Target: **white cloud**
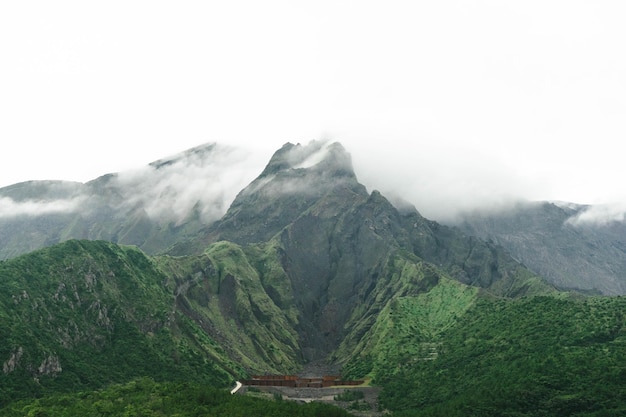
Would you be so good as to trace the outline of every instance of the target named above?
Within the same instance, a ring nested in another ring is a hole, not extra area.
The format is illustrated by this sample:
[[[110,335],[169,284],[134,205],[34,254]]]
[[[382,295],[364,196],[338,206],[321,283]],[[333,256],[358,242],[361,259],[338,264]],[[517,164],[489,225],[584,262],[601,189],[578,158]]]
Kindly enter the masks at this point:
[[[185,220],[196,209],[200,215],[201,220],[207,224],[220,218],[226,211],[238,192],[250,183],[259,173],[265,161],[265,155],[238,148],[221,145],[205,145],[156,162],[138,169],[123,171],[110,177],[103,195],[94,194],[94,189],[86,185],[71,183],[27,183],[23,186],[31,193],[43,193],[38,199],[28,199],[17,201],[9,197],[0,197],[0,219],[22,215],[35,216],[56,213],[80,212],[84,214],[103,205],[108,205],[122,215],[136,209],[144,210],[149,217],[164,224],[171,222],[179,223]],[[62,198],[51,197],[62,195]]]
[[[575,226],[596,225],[605,226],[615,222],[626,223],[626,202],[621,203],[609,204],[594,205],[587,208],[568,220],[567,222]]]
[[[258,175],[258,155],[242,149],[215,144],[209,151],[187,152],[168,159],[168,163],[158,165],[161,161],[137,170],[121,172],[115,179],[113,185],[122,192],[123,206],[128,209],[141,206],[151,218],[167,223],[171,221],[180,223],[196,208],[199,212],[202,220],[207,223],[217,220],[223,215],[238,192]]]
[[[355,170],[358,178],[370,191],[377,189],[394,201],[400,199],[410,202],[427,218],[447,222],[453,221],[460,212],[466,211],[505,208],[520,200],[531,200],[539,198],[548,185],[540,183],[542,178],[531,172],[523,176],[524,166],[504,165],[497,160],[492,159],[479,149],[457,144],[419,142],[408,145],[383,139],[363,142],[357,147],[351,146],[351,140],[346,145],[348,151],[352,152]]]
[[[312,141],[305,146],[295,147],[290,153],[291,164],[294,169],[306,168],[310,168],[323,161],[328,154],[331,143],[327,141]]]
[[[70,213],[78,211],[83,206],[86,201],[86,196],[82,196],[66,199],[42,200],[32,200],[16,201],[9,197],[0,197],[0,218],[8,218],[20,216],[38,216],[56,213]]]

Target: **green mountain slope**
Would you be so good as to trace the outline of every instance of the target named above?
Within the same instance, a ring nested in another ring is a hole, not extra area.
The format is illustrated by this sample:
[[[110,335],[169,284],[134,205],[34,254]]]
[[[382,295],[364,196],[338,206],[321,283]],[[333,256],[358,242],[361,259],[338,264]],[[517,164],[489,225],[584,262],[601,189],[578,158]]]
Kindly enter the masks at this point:
[[[555,297],[536,297],[508,300],[480,297],[454,325],[444,330],[438,338],[436,358],[416,355],[413,360],[387,363],[394,366],[379,366],[378,379],[385,387],[382,397],[383,404],[405,416],[519,416],[574,415],[578,416],[623,415],[626,409],[626,324],[624,315],[626,298],[574,298],[561,296]]]
[[[246,319],[253,314],[270,316],[278,311],[267,311],[265,299],[249,295],[245,288],[255,285],[245,282],[240,285],[219,260],[215,268],[210,256],[174,259],[167,258],[151,259],[135,248],[123,247],[100,241],[69,241],[0,263],[0,279],[3,289],[0,299],[0,360],[2,364],[2,402],[29,395],[39,395],[49,391],[93,388],[142,376],[149,376],[159,380],[181,380],[200,381],[215,386],[226,386],[234,377],[246,375],[245,369],[276,371],[279,363],[281,372],[295,368],[294,343],[287,325],[282,333],[277,331],[281,323],[275,316],[269,324]]]
[[[184,257],[155,257],[162,270],[170,276],[176,277],[176,305],[178,310],[194,323],[196,329],[209,336],[213,340],[218,341],[225,353],[242,368],[254,373],[290,373],[298,369],[301,361],[300,345],[293,325],[298,321],[297,313],[284,301],[279,308],[264,288],[260,274],[250,263],[250,256],[237,245],[227,242],[219,242],[210,246],[203,255]],[[267,258],[272,261],[271,247]]]
[[[356,338],[359,342],[353,343],[350,337],[346,338],[338,352],[345,351],[351,358],[344,368],[344,375],[349,379],[372,378],[377,382],[381,379],[380,375],[386,376],[400,365],[418,360],[435,360],[438,356],[442,340],[441,333],[453,326],[477,300],[479,289],[439,276],[437,282],[428,292],[397,295],[387,302],[375,319],[374,324],[368,329],[363,329],[366,335]]]

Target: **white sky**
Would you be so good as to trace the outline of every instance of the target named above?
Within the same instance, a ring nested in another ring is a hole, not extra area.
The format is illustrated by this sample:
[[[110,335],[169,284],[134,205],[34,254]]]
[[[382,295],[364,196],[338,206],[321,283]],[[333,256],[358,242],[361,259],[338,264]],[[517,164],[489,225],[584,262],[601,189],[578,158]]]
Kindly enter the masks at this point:
[[[213,142],[251,147],[267,157],[284,143],[329,138],[342,142],[352,154],[358,177],[371,188],[400,193],[434,219],[456,209],[495,204],[513,197],[595,203],[626,202],[626,165],[622,151],[626,130],[626,1],[531,1],[210,1],[6,1],[0,2],[0,187],[29,179],[89,180],[103,174],[133,168],[202,143]]]

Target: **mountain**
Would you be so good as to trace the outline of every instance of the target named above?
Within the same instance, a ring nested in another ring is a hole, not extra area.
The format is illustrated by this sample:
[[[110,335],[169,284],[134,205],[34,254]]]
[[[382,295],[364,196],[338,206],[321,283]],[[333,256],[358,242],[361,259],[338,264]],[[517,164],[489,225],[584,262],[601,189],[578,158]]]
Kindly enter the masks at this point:
[[[576,407],[591,414],[596,403],[616,412],[626,405],[610,396],[625,392],[626,328],[622,298],[586,297],[579,293],[559,291],[509,255],[502,246],[424,218],[414,207],[398,210],[378,191],[369,192],[357,179],[348,152],[338,143],[313,142],[305,146],[288,143],[278,150],[258,177],[238,193],[222,218],[194,227],[160,255],[148,255],[136,247],[101,241],[71,240],[0,262],[0,281],[5,289],[0,296],[0,360],[2,367],[0,408],[24,397],[94,389],[145,377],[165,382],[187,380],[224,387],[234,379],[260,373],[297,373],[318,362],[340,367],[345,377],[366,378],[384,387],[381,399],[386,408],[411,416],[421,412],[457,415],[465,410],[458,400],[471,401],[475,415],[532,415],[537,406],[562,414]],[[506,390],[496,382],[508,374]]]
[[[116,243],[136,245],[148,254],[198,252],[208,243],[221,239],[243,244],[265,241],[300,214],[302,209],[309,206],[341,178],[350,188],[363,188],[356,179],[348,160],[330,160],[347,156],[328,151],[328,144],[314,142],[306,146],[287,145],[277,151],[259,177],[238,194],[237,184],[246,184],[255,178],[243,175],[248,158],[244,151],[215,144],[206,144],[154,162],[137,170],[105,175],[85,184],[59,181],[32,181],[0,188],[0,259],[6,259],[70,239],[100,239]],[[592,212],[601,211],[601,207],[561,203],[521,203],[502,211],[467,213],[450,226],[482,241],[489,241],[559,288],[615,295],[626,294],[626,223],[622,221],[593,221]],[[420,256],[436,264],[442,263],[433,249],[437,240],[428,239],[436,229],[442,235],[450,232],[438,224],[419,218],[415,222],[428,230],[422,236]],[[289,166],[303,168],[318,165],[316,169],[284,170]],[[416,210],[402,206],[403,215]],[[265,218],[262,225],[249,219]]]
[[[275,258],[272,262],[280,271],[282,292],[264,277],[276,271],[265,271],[266,264],[256,264],[267,294],[280,294],[273,298],[281,308],[286,308],[282,301],[287,298],[289,308],[295,308],[297,321],[292,324],[299,334],[305,358],[312,360],[323,358],[349,339],[357,344],[363,333],[390,298],[427,291],[447,277],[505,296],[519,296],[549,289],[541,281],[498,248],[425,219],[415,209],[401,213],[377,191],[370,193],[358,182],[352,167],[350,156],[340,144],[313,143],[307,146],[287,144],[276,153],[260,176],[240,192],[223,218],[206,229],[197,238],[173,248],[171,254],[200,253],[211,242],[225,240],[246,248],[248,252],[271,247]]]
[[[236,171],[246,160],[247,156],[240,150],[215,144],[206,144],[186,151],[172,157],[156,161],[141,169],[113,174],[108,174],[86,183],[55,181],[31,181],[0,188],[0,259],[6,259],[70,239],[101,239],[116,243],[135,245],[150,254],[162,252],[174,243],[192,236],[200,229],[223,215],[231,198],[230,181],[224,176],[225,171]]]
[[[610,295],[626,295],[626,223],[619,221],[603,222],[585,221],[585,217],[592,208],[588,206],[546,202],[534,203],[520,203],[510,209],[496,212],[477,212],[465,215],[457,226],[466,233],[502,246],[517,260],[558,287],[574,289]]]
[[[179,346],[185,339],[194,352],[235,376],[245,371],[292,372],[307,362],[331,357],[339,364],[349,359],[352,347],[361,342],[378,314],[394,297],[422,294],[451,278],[505,296],[516,296],[549,290],[547,286],[497,248],[427,220],[414,210],[402,214],[377,191],[370,193],[357,181],[349,155],[340,144],[313,143],[307,146],[287,144],[275,154],[259,177],[239,193],[223,218],[197,233],[195,238],[173,247],[169,255],[147,258],[141,251],[111,244],[72,241],[2,262],[2,279],[7,291],[2,311],[15,325],[7,328],[3,355],[8,375],[26,375],[53,358],[59,369],[71,370],[72,352],[67,358],[58,352],[112,348],[117,328],[130,326],[142,345],[150,345],[151,332],[163,331],[170,346]],[[15,200],[33,198],[37,186],[56,197],[74,197],[84,186],[59,184],[55,193],[51,184],[32,184],[18,193],[19,187],[8,190]],[[108,317],[106,312],[116,312],[117,324],[103,329],[91,329],[89,316]],[[109,175],[86,186],[99,190],[98,195],[113,195],[120,189],[107,185],[116,180]],[[143,288],[149,284],[153,292],[125,293],[125,288]],[[33,334],[28,327],[42,328],[36,342],[24,337]],[[102,292],[93,293],[92,280],[104,284]],[[89,340],[101,340],[102,346],[92,346]],[[134,283],[139,277],[148,283]]]

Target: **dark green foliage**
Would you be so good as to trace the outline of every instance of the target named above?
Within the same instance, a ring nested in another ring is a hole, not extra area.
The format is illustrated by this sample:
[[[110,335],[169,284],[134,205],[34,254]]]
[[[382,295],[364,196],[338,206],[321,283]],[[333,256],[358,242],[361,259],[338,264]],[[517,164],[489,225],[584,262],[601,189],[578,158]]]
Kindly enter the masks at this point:
[[[348,417],[349,413],[339,408],[320,403],[299,404],[286,401],[271,401],[236,395],[231,395],[227,392],[203,385],[186,383],[157,383],[147,377],[122,385],[114,385],[100,391],[91,392],[87,391],[74,394],[57,394],[34,400],[24,400],[0,409],[0,414],[5,417],[40,416],[56,417],[77,416],[89,417],[94,416],[159,416],[194,417],[198,416],[261,417]]]
[[[367,411],[371,410],[371,406],[368,402],[364,401],[358,401],[358,400],[351,403],[348,408],[349,410],[362,411]]]
[[[342,376],[347,380],[362,378],[368,375],[373,372],[374,366],[374,362],[373,358],[371,354],[361,355],[356,354],[342,367]]]
[[[400,371],[386,376],[378,374],[380,382],[385,386],[381,399],[385,407],[398,411],[397,416],[469,415],[484,416],[623,415],[626,410],[626,330],[624,316],[626,298],[593,298],[577,300],[548,297],[535,297],[510,301],[481,299],[456,325],[443,334],[440,354],[436,360],[425,360],[402,364]]]
[[[360,400],[364,398],[364,392],[359,390],[351,389],[350,390],[346,390],[342,393],[338,395],[334,396],[334,400],[337,401],[349,402],[351,401]]]

